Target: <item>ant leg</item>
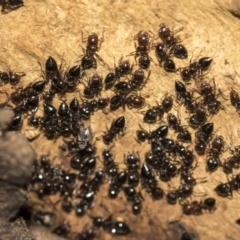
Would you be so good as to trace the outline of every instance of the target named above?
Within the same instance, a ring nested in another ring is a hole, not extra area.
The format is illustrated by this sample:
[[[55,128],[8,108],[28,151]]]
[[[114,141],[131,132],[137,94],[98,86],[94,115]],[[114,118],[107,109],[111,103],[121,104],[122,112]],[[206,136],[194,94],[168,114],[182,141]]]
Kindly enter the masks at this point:
[[[85,43],[87,40],[87,36],[85,39],[83,35],[83,31],[81,30],[82,43]]]
[[[102,32],[102,36],[99,43],[98,50],[99,51],[101,47],[101,45],[104,41],[104,33],[105,29],[103,28]]]

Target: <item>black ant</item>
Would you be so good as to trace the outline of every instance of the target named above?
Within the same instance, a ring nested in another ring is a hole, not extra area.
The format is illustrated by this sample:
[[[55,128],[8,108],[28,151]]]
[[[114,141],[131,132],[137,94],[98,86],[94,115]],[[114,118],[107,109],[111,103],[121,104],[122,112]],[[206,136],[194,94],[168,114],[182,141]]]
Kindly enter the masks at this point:
[[[150,49],[150,37],[148,33],[144,31],[139,31],[139,33],[133,39],[138,41],[138,45],[137,47],[135,43],[135,45],[136,51],[134,52],[135,58],[138,57],[139,57],[138,62],[140,67],[144,69],[148,69],[150,67],[150,63],[151,59],[148,54],[148,53]]]
[[[116,110],[120,107],[122,107],[125,111],[125,104],[129,109],[133,108],[137,108],[140,109],[144,107],[146,105],[145,100],[145,98],[140,95],[134,94],[132,94],[128,96],[127,97],[120,94],[116,94],[118,95],[114,95],[110,100],[110,107],[111,111],[115,111]]]
[[[222,165],[223,169],[224,172],[228,174],[233,172],[231,171],[234,169],[238,169],[240,164],[240,153],[238,147],[235,147],[235,149],[233,152],[232,150],[233,156],[229,157]]]
[[[103,28],[102,37],[99,42],[99,40],[98,36],[96,33],[92,33],[88,36],[86,50],[82,49],[84,50],[84,55],[81,61],[81,67],[84,69],[96,68],[96,59],[93,57],[95,56],[101,61],[103,62],[102,58],[96,53],[96,52],[100,50],[101,45],[104,40],[104,30]],[[86,41],[83,37],[83,31],[82,33],[82,40],[83,42]]]
[[[207,116],[207,114],[206,109],[202,103],[200,103],[196,108],[195,113],[190,117],[188,121],[190,126],[195,129],[196,129],[206,122]]]
[[[206,162],[207,166],[207,170],[211,172],[215,171],[221,163],[219,157],[223,150],[225,142],[222,136],[216,136],[213,140],[211,144],[211,147],[208,152],[208,156],[209,156]]]
[[[112,72],[111,72],[107,74],[104,81],[105,89],[106,90],[112,88],[116,81],[116,77],[114,73]]]
[[[88,85],[89,86],[85,87],[84,92],[84,96],[87,98],[92,98],[96,95],[99,95],[102,89],[102,79],[98,74],[94,74],[89,81]]]
[[[3,0],[2,5],[2,14],[4,14],[9,13],[9,12],[17,9],[23,6],[24,6],[24,4],[22,0]]]
[[[105,144],[110,144],[116,136],[123,132],[125,128],[125,118],[126,117],[122,116],[113,121],[110,128],[103,136],[103,140]]]
[[[159,37],[168,48],[171,47],[172,47],[177,44],[180,40],[181,39],[177,36],[178,37],[174,37],[174,34],[182,30],[183,28],[183,27],[174,32],[170,30],[168,26],[165,23],[161,23],[159,26],[158,35]]]
[[[4,83],[5,84],[10,83],[10,85],[17,85],[20,81],[22,77],[26,75],[25,73],[19,74],[15,73],[11,71],[7,72],[1,72],[0,70],[0,84]]]
[[[232,89],[230,93],[230,99],[232,106],[234,106],[239,114],[240,112],[240,100],[239,95],[236,91]]]
[[[131,87],[129,83],[125,81],[120,81],[114,85],[114,89],[116,93],[117,92],[118,94],[125,95],[129,94],[131,90]]]
[[[146,78],[144,75],[144,71],[141,69],[137,69],[132,75],[132,77],[129,82],[129,83],[131,90],[136,91],[136,90],[140,90],[144,87],[148,80],[151,73],[151,71],[148,72],[148,76]]]
[[[143,121],[151,124],[156,122],[157,120],[162,118],[164,114],[165,113],[169,112],[172,109],[173,105],[173,100],[172,96],[169,96],[165,95],[162,100],[161,105],[154,106],[146,111],[144,115]]]
[[[143,141],[148,140],[150,142],[154,140],[155,138],[158,141],[164,138],[165,138],[168,133],[168,127],[167,125],[163,125],[161,126],[160,126],[156,129],[150,132],[148,132],[145,130],[140,126],[141,130],[137,130],[136,135],[137,133],[137,141],[141,142],[145,142]]]
[[[188,130],[184,128],[184,127],[180,125],[180,120],[174,115],[170,113],[169,113],[167,117],[167,119],[169,126],[175,130],[175,131],[179,133],[177,137],[178,141],[187,142],[185,143],[191,142],[192,138],[191,140],[191,135]]]
[[[222,197],[232,197],[232,188],[230,184],[228,183],[220,183],[220,184],[216,186],[214,190],[215,190],[218,195]]]
[[[185,202],[187,203],[180,201],[180,203],[182,207],[183,213],[187,215],[199,215],[203,214],[203,210],[206,210],[212,213],[216,210],[215,203],[216,205],[216,200],[213,198],[206,198],[203,202],[201,201],[197,201],[187,202],[189,201]]]
[[[206,148],[206,147],[208,143],[211,139],[212,138],[212,134],[214,126],[214,124],[212,123],[205,123],[196,133],[196,138],[195,151],[200,155],[204,155]]]
[[[107,173],[110,177],[115,177],[118,173],[118,165],[115,163],[112,152],[109,150],[103,150],[102,155],[104,168]]]
[[[211,64],[212,60],[212,58],[208,57],[202,57],[204,58],[200,58],[197,62],[190,63],[190,65],[189,66],[182,69],[180,69],[180,74],[182,78],[182,80],[188,83],[192,78],[195,79],[197,74],[201,79],[203,76],[202,72],[208,70]]]
[[[133,108],[137,108],[139,109],[143,108],[146,104],[145,102],[145,98],[140,95],[134,94],[132,94],[128,96],[127,97],[125,101],[126,104],[129,109]]]
[[[122,57],[119,61],[119,63],[117,67],[115,67],[115,76],[118,80],[121,77],[131,73],[133,66],[131,66],[129,60],[122,61]]]
[[[217,114],[220,109],[224,109],[221,103],[217,100],[218,96],[216,94],[216,90],[215,81],[213,81],[214,83],[214,87],[212,87],[209,83],[203,82],[201,83],[200,88],[200,93],[203,97],[203,104],[207,106],[209,114]]]

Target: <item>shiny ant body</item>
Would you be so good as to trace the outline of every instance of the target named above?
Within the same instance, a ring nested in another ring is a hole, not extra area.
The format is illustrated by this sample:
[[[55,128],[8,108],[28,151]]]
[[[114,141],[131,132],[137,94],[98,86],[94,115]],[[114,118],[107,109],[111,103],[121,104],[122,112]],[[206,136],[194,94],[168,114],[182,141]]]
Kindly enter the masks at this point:
[[[121,58],[117,67],[115,67],[115,76],[118,80],[119,78],[131,73],[133,66],[131,66],[129,60],[122,61],[122,60]]]
[[[214,124],[212,123],[206,123],[196,132],[196,136],[195,151],[200,155],[204,155],[206,148],[207,144],[208,144],[212,137],[213,127],[214,129]]]
[[[230,101],[233,107],[234,106],[236,108],[238,115],[240,112],[240,100],[239,95],[236,91],[232,89],[230,93]]]
[[[216,200],[213,198],[206,198],[202,203],[202,201],[182,202],[180,200],[180,203],[182,207],[183,214],[190,215],[199,215],[203,214],[203,211],[206,210],[212,213],[214,212],[216,208],[215,203],[216,205]]]
[[[110,100],[110,110],[113,111],[117,110],[120,106],[121,107],[124,109],[125,109],[125,104],[129,109],[134,108],[140,109],[144,107],[146,103],[145,102],[145,98],[140,95],[135,94],[131,94],[127,96],[122,95],[120,94],[116,94],[118,95],[114,95]]]
[[[110,128],[103,136],[103,140],[105,144],[110,144],[117,135],[121,136],[118,134],[123,134],[125,127],[125,118],[126,117],[122,116],[118,118],[113,121]]]
[[[179,133],[176,140],[181,141],[186,143],[191,142],[192,138],[191,139],[191,135],[188,130],[184,128],[184,127],[180,125],[180,120],[174,115],[170,113],[169,113],[167,117],[167,120],[170,128],[174,129],[175,131]]]
[[[132,91],[140,90],[144,87],[148,80],[151,72],[149,70],[148,75],[146,78],[144,75],[144,71],[142,69],[138,69],[132,74],[132,78],[129,80],[129,84]]]
[[[2,14],[5,14],[17,9],[23,6],[24,6],[24,2],[21,0],[3,0],[2,5]]]
[[[212,140],[211,147],[208,151],[208,156],[206,162],[207,166],[207,170],[211,172],[215,171],[221,163],[220,158],[219,158],[221,153],[222,153],[224,149],[224,145],[225,143],[223,138],[220,134],[220,136],[217,136]]]
[[[155,123],[156,123],[156,121],[161,119],[165,113],[169,112],[172,109],[173,105],[173,100],[172,96],[166,96],[168,95],[164,96],[162,101],[161,104],[161,105],[154,106],[146,111],[143,118],[143,121],[150,124]]]
[[[20,81],[22,77],[26,75],[25,73],[19,74],[15,73],[11,71],[7,72],[1,72],[0,70],[0,86],[3,82],[3,84],[8,84],[8,83],[13,86],[18,84]]]
[[[144,31],[139,31],[139,32],[134,38],[135,41],[136,39],[138,43],[137,47],[135,43],[135,45],[136,51],[134,52],[135,58],[138,57],[139,57],[138,62],[140,67],[144,69],[148,69],[150,66],[151,59],[148,54],[148,53],[150,49],[150,37],[148,33]]]
[[[158,141],[164,138],[168,133],[168,127],[167,125],[164,125],[160,126],[154,130],[150,132],[148,132],[145,130],[140,126],[141,129],[136,132],[137,137],[137,141],[141,142],[145,142],[143,141],[148,140],[150,142],[154,140]]]
[[[214,80],[214,87],[212,86],[208,83],[204,82],[201,83],[199,92],[203,98],[203,102],[202,100],[203,105],[206,105],[209,113],[212,114],[217,114],[220,109],[224,109],[221,103],[217,100],[218,96],[216,93],[216,89],[215,82]]]
[[[227,174],[228,174],[232,173],[233,169],[238,169],[240,165],[240,152],[238,147],[235,147],[235,149],[231,151],[233,155],[226,160],[222,165],[223,171]]]
[[[201,78],[203,77],[203,71],[207,71],[209,68],[212,62],[212,58],[208,57],[202,57],[204,58],[200,58],[197,62],[190,63],[190,65],[189,66],[182,69],[180,69],[180,74],[183,81],[187,83],[190,82],[191,79],[195,79],[196,77],[197,76]]]
[[[84,55],[81,61],[81,66],[85,71],[85,69],[96,68],[97,66],[96,59],[93,57],[96,56],[100,61],[104,62],[103,61],[97,53],[100,49],[101,45],[104,40],[104,31],[103,29],[102,37],[99,41],[99,39],[98,35],[96,33],[92,33],[88,36],[87,41],[86,50],[84,50]],[[83,31],[82,34],[82,39],[84,42],[83,35]]]
[[[94,74],[89,81],[88,85],[89,86],[85,87],[84,92],[83,92],[85,97],[88,98],[94,98],[94,96],[98,96],[100,93],[102,89],[102,79],[98,74]]]

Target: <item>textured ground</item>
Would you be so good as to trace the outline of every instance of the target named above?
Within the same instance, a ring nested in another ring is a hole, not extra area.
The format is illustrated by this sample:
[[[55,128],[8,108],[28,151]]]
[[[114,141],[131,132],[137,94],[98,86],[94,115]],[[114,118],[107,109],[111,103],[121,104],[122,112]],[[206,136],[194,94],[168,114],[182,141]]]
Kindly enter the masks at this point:
[[[240,93],[239,71],[240,67],[239,43],[240,39],[240,19],[232,15],[229,10],[237,14],[238,2],[208,1],[153,1],[149,0],[133,1],[96,1],[90,5],[88,1],[64,1],[60,0],[52,1],[38,1],[26,0],[25,6],[6,15],[0,15],[1,28],[0,33],[0,70],[11,70],[27,73],[26,77],[22,78],[22,85],[41,79],[41,72],[39,62],[43,67],[46,59],[51,55],[66,68],[80,62],[79,61],[82,50],[81,30],[86,37],[91,31],[100,35],[104,27],[104,41],[99,54],[110,67],[114,68],[114,63],[134,50],[133,37],[142,29],[156,33],[160,23],[164,22],[176,29],[183,26],[184,30],[180,33],[184,44],[187,48],[189,53],[189,59],[176,62],[179,67],[188,65],[190,59],[197,59],[204,56],[211,56],[214,60],[210,72],[205,80],[215,79],[217,85],[227,97],[232,87]],[[239,226],[235,225],[235,220],[240,217],[238,205],[240,198],[239,194],[234,193],[233,200],[218,198],[213,190],[219,181],[226,182],[228,178],[219,170],[211,175],[205,172],[204,158],[198,158],[199,166],[195,172],[197,177],[207,177],[207,182],[196,186],[196,192],[206,193],[217,199],[217,210],[212,214],[207,213],[201,216],[181,216],[181,209],[179,205],[170,206],[163,200],[153,202],[149,197],[145,195],[144,209],[141,215],[137,217],[131,214],[130,207],[127,203],[124,196],[120,195],[118,201],[109,201],[105,192],[107,185],[102,187],[94,207],[89,213],[107,217],[110,213],[114,213],[114,217],[127,221],[133,232],[127,239],[178,239],[184,227],[196,239],[240,239]],[[137,111],[133,111],[126,109],[125,114],[128,126],[125,136],[116,142],[113,151],[120,166],[123,161],[123,154],[138,150],[141,158],[148,148],[144,143],[140,146],[133,138],[139,122],[148,130],[148,125],[142,124],[142,114]],[[161,68],[152,64],[149,82],[142,92],[148,104],[153,104],[157,101],[167,92],[174,95],[174,81],[180,79],[178,74],[167,73]],[[239,116],[227,100],[222,99],[225,109],[211,119],[215,124],[216,134],[223,135],[227,144],[240,145],[239,137]],[[63,155],[58,147],[62,142],[61,138],[55,142],[46,140],[42,134],[35,140],[30,143],[38,155],[50,153],[52,158],[57,157],[57,161],[69,168],[68,158]],[[123,114],[121,108],[118,112],[106,114],[99,112],[93,115],[91,123],[96,138],[100,136],[113,119]],[[78,219],[72,214],[71,216],[58,214],[60,219],[65,218],[71,222],[73,231],[80,231],[89,224],[89,217]],[[109,70],[99,64],[97,72],[104,77]],[[104,147],[101,141],[96,141],[96,145],[100,150]],[[183,112],[181,116],[183,125],[188,115]],[[113,238],[102,233],[99,237],[103,239]],[[164,183],[159,184],[167,191],[170,187]],[[171,220],[181,219],[173,224],[168,224]],[[111,96],[112,92],[105,92],[103,96]],[[61,100],[57,98],[53,101],[58,105]],[[24,128],[23,132],[29,134],[28,128]],[[228,156],[230,152],[225,152],[223,158]],[[53,202],[57,199],[54,197],[48,200]],[[69,94],[67,98],[71,99],[74,94]],[[134,63],[134,57],[127,58]],[[173,181],[170,186],[178,186]],[[153,51],[151,55],[156,62]],[[91,74],[92,70],[86,73]],[[194,88],[193,84],[190,88]]]

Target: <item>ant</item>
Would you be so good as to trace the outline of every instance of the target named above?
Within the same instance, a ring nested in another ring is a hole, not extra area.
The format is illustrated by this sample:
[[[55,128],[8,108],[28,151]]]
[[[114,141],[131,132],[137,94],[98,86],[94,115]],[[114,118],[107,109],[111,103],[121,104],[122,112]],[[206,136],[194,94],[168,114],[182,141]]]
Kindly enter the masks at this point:
[[[150,142],[154,140],[155,138],[158,141],[164,138],[165,138],[168,133],[168,127],[167,125],[163,125],[154,130],[155,131],[148,132],[145,130],[139,125],[141,129],[142,130],[137,130],[137,141],[141,142],[145,142],[143,141],[148,140]]]
[[[20,81],[22,77],[26,75],[25,73],[19,74],[15,73],[11,71],[7,72],[1,72],[0,70],[0,83],[1,85],[3,81],[4,84],[10,83],[10,85],[17,85]]]
[[[234,156],[229,157],[222,165],[223,169],[224,172],[228,174],[231,173],[232,173],[233,168],[235,169],[239,168],[240,162],[240,154],[238,146],[237,148],[236,146],[234,151],[232,151],[233,155]]]
[[[116,77],[114,73],[112,72],[111,72],[107,74],[104,81],[105,89],[105,90],[109,90],[108,89],[112,88],[116,81]]]
[[[129,109],[133,108],[137,108],[140,109],[144,107],[145,107],[146,103],[145,102],[145,98],[140,95],[134,94],[132,94],[128,96],[125,101],[126,104]]]
[[[84,92],[84,96],[87,98],[93,98],[95,95],[99,95],[102,89],[102,79],[98,74],[94,74],[90,80],[89,79],[88,85],[89,86],[85,87]]]
[[[239,114],[240,112],[240,100],[239,95],[236,91],[232,89],[230,93],[230,99],[232,106],[234,106]]]
[[[118,93],[119,94],[124,95],[128,95],[130,93],[131,89],[131,87],[129,83],[125,81],[120,81],[114,85],[114,91]]]
[[[102,227],[103,229],[104,230],[108,232],[113,235],[127,235],[131,233],[131,231],[129,227],[125,222],[121,221],[117,221],[113,219],[112,220],[112,216],[109,216],[108,218],[104,220],[102,217],[92,217],[93,221],[93,225],[98,228]]]
[[[176,95],[177,100],[182,102],[186,108],[190,113],[194,113],[195,112],[198,105],[197,101],[194,99],[191,93],[187,91],[186,87],[183,83],[179,81],[175,81],[175,85]]]
[[[197,62],[189,63],[191,64],[187,67],[180,69],[180,73],[181,77],[184,82],[189,83],[189,82],[192,78],[195,79],[197,74],[201,79],[203,76],[202,72],[208,70],[212,62],[212,58],[208,57],[202,57],[204,58],[200,58]]]
[[[180,120],[174,115],[170,113],[169,113],[167,117],[167,119],[169,126],[175,130],[175,131],[179,133],[177,137],[178,141],[181,141],[186,143],[191,142],[192,138],[191,140],[191,135],[187,129],[184,129],[184,127],[180,125]]]
[[[185,203],[181,201],[180,200],[180,204],[182,207],[183,213],[187,215],[199,215],[203,214],[203,210],[206,210],[212,213],[216,210],[215,203],[216,205],[216,200],[213,198],[206,198],[203,202],[201,201],[196,201],[188,202],[188,201]]]
[[[214,124],[212,123],[206,123],[197,131],[195,135],[196,135],[196,139],[195,150],[199,155],[204,155],[207,144],[211,139],[212,138],[212,134],[214,126]]]
[[[183,184],[176,190],[170,191],[166,196],[167,202],[172,205],[176,204],[177,200],[179,199],[181,200],[186,198],[192,195],[193,191],[193,186],[188,184]]]
[[[146,111],[144,115],[143,121],[151,124],[156,123],[157,119],[161,119],[165,113],[169,112],[172,109],[173,105],[173,100],[172,96],[167,96],[167,93],[163,98],[161,104],[161,105],[154,106]]]
[[[114,161],[112,152],[109,150],[103,150],[102,154],[103,162],[104,167],[107,173],[110,177],[116,177],[116,176],[118,173],[118,166]]]
[[[115,137],[121,133],[123,134],[125,127],[125,118],[126,117],[122,116],[113,121],[110,128],[103,136],[103,140],[105,144],[110,144],[110,142],[112,142]]]
[[[206,162],[207,164],[207,170],[211,172],[215,171],[221,163],[219,157],[223,150],[225,142],[222,136],[216,136],[213,140],[211,144],[211,147],[208,151],[208,156],[209,156]]]
[[[217,100],[218,96],[216,94],[216,90],[215,81],[213,81],[214,83],[214,87],[212,87],[209,83],[203,82],[201,83],[200,88],[200,93],[203,97],[203,104],[206,105],[207,105],[208,111],[211,114],[217,114],[220,109],[224,109],[224,108],[220,102],[220,101]]]
[[[50,55],[45,64],[45,72],[47,83],[50,80],[54,81],[52,82],[57,82],[60,78],[60,72],[58,68],[57,63],[55,59],[52,57]]]
[[[124,111],[125,110],[125,106],[126,104],[129,109],[133,108],[137,108],[140,109],[144,107],[145,107],[146,103],[145,102],[145,98],[140,95],[134,94],[132,94],[128,96],[127,97],[120,94],[116,94],[118,95],[114,95],[110,100],[110,109],[113,111],[117,110],[119,107],[123,107]]]
[[[232,197],[232,188],[230,184],[228,183],[220,183],[220,184],[216,186],[214,190],[215,190],[218,195],[222,197]]]
[[[140,166],[140,160],[139,156],[133,153],[134,154],[129,154],[123,159],[125,159],[124,161],[127,166],[128,176],[128,182],[129,186],[133,187],[137,186],[140,180],[140,176],[139,172]]]
[[[190,117],[188,121],[190,126],[191,127],[195,129],[199,128],[200,126],[206,122],[207,114],[206,109],[202,103],[200,103],[196,108],[195,113]]]
[[[111,179],[109,190],[109,194],[108,194],[110,198],[115,198],[117,197],[120,190],[127,181],[128,176],[128,172],[124,170],[124,171],[119,172],[115,177]]]
[[[170,48],[177,44],[180,40],[181,39],[177,36],[178,37],[174,37],[174,34],[182,30],[183,28],[183,27],[174,32],[170,30],[168,26],[164,23],[162,23],[159,25],[158,34],[159,37],[167,47]]]
[[[144,69],[148,69],[150,67],[150,63],[151,59],[148,54],[148,53],[150,49],[150,37],[148,33],[144,31],[141,30],[133,39],[138,41],[138,45],[137,47],[135,42],[135,46],[136,50],[134,53],[135,57],[136,60],[136,57],[139,57],[138,62],[140,67]]]
[[[140,90],[144,87],[148,80],[151,73],[151,71],[148,72],[148,76],[146,78],[144,75],[144,71],[141,69],[137,69],[132,75],[132,77],[129,82],[129,87],[130,85],[131,90],[136,91],[136,90]]]
[[[24,4],[22,0],[3,0],[2,5],[2,14],[5,14],[17,9],[23,6],[24,6]]]
[[[96,52],[100,50],[101,45],[104,40],[104,29],[103,29],[102,33],[102,37],[99,41],[99,38],[97,34],[95,33],[91,33],[86,40],[85,38],[84,40],[83,33],[82,31],[82,41],[85,42],[87,41],[86,50],[83,49],[84,53],[84,55],[81,61],[81,66],[85,71],[85,69],[96,68],[96,59],[93,57],[95,56],[101,61],[103,62],[102,58],[96,53]]]
[[[131,67],[129,60],[122,61],[122,57],[119,61],[119,63],[117,67],[115,67],[115,76],[118,80],[121,77],[131,73],[131,72],[133,68],[133,64]]]

